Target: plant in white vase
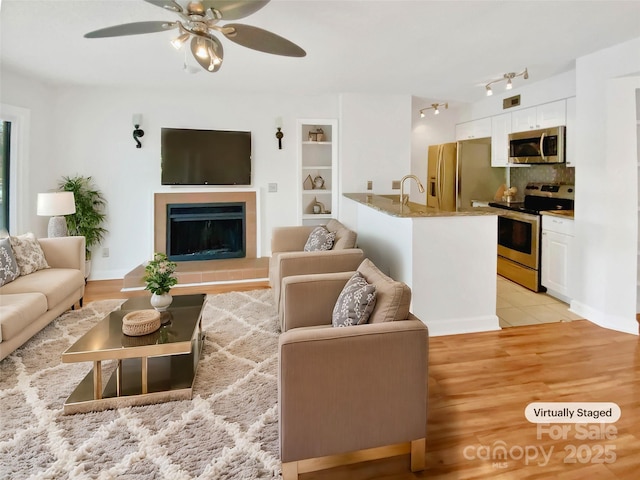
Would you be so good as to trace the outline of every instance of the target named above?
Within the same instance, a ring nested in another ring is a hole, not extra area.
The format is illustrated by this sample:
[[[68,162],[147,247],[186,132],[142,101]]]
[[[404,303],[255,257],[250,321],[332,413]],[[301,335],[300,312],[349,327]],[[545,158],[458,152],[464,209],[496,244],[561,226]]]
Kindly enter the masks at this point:
[[[149,261],[145,267],[145,273],[143,280],[145,283],[145,289],[152,292],[151,305],[158,311],[165,311],[172,302],[172,298],[169,292],[172,286],[178,283],[175,273],[177,267],[176,263],[169,260],[166,254],[155,252],[153,260]]]

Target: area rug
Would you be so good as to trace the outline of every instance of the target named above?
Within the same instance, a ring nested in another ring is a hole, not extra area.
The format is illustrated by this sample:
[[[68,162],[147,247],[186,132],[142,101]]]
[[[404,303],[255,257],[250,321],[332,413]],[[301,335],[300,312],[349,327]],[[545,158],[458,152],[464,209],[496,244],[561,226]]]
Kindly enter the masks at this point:
[[[61,364],[61,353],[107,313],[119,307],[123,300],[95,301],[78,310],[65,313],[10,356],[0,362],[0,479],[209,479],[234,480],[279,478],[277,414],[277,316],[270,289],[252,291],[209,295],[204,309],[203,323],[206,339],[194,387],[193,399],[85,414],[63,415],[63,403],[75,386],[91,368],[91,363]]]

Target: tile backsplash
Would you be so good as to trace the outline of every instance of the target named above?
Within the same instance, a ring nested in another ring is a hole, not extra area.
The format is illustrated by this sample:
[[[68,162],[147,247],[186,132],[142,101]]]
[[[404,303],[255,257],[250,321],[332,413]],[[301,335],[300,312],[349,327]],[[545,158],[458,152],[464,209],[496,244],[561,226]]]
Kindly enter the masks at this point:
[[[514,167],[510,168],[510,185],[517,188],[516,200],[521,202],[524,198],[524,192],[526,184],[532,182],[541,182],[571,184],[575,184],[575,168],[571,167],[567,167],[563,164],[557,165],[532,165],[529,167]]]

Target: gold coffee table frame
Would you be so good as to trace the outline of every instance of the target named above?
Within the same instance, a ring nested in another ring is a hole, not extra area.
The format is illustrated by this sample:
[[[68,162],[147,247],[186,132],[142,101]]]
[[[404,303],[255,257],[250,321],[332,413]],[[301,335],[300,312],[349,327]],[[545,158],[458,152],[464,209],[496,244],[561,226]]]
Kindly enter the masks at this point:
[[[150,297],[138,297],[127,300],[120,309],[110,313],[77,341],[62,354],[62,363],[93,362],[93,368],[80,383],[66,401],[64,407],[64,414],[78,413],[192,398],[192,388],[201,354],[204,337],[201,324],[201,316],[206,294],[174,296],[172,304],[167,311],[162,313],[163,324],[158,331],[142,336],[127,336],[122,333],[122,317],[132,311],[150,308]],[[118,365],[104,383],[102,361],[115,360]]]

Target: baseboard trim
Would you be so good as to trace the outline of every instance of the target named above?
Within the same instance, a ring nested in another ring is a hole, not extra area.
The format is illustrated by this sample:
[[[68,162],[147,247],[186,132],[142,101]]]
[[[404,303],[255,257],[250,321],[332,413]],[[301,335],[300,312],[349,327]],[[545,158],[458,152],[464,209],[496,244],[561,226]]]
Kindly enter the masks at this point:
[[[499,322],[499,317],[496,315],[487,315],[483,316],[462,318],[455,318],[443,320],[431,320],[423,322],[429,327],[429,336],[440,336],[491,331],[496,331],[501,329]]]
[[[639,328],[638,321],[634,318],[628,318],[609,314],[593,308],[576,300],[572,300],[570,304],[570,311],[580,316],[594,324],[604,328],[624,333],[632,334],[638,336],[639,334]]]

